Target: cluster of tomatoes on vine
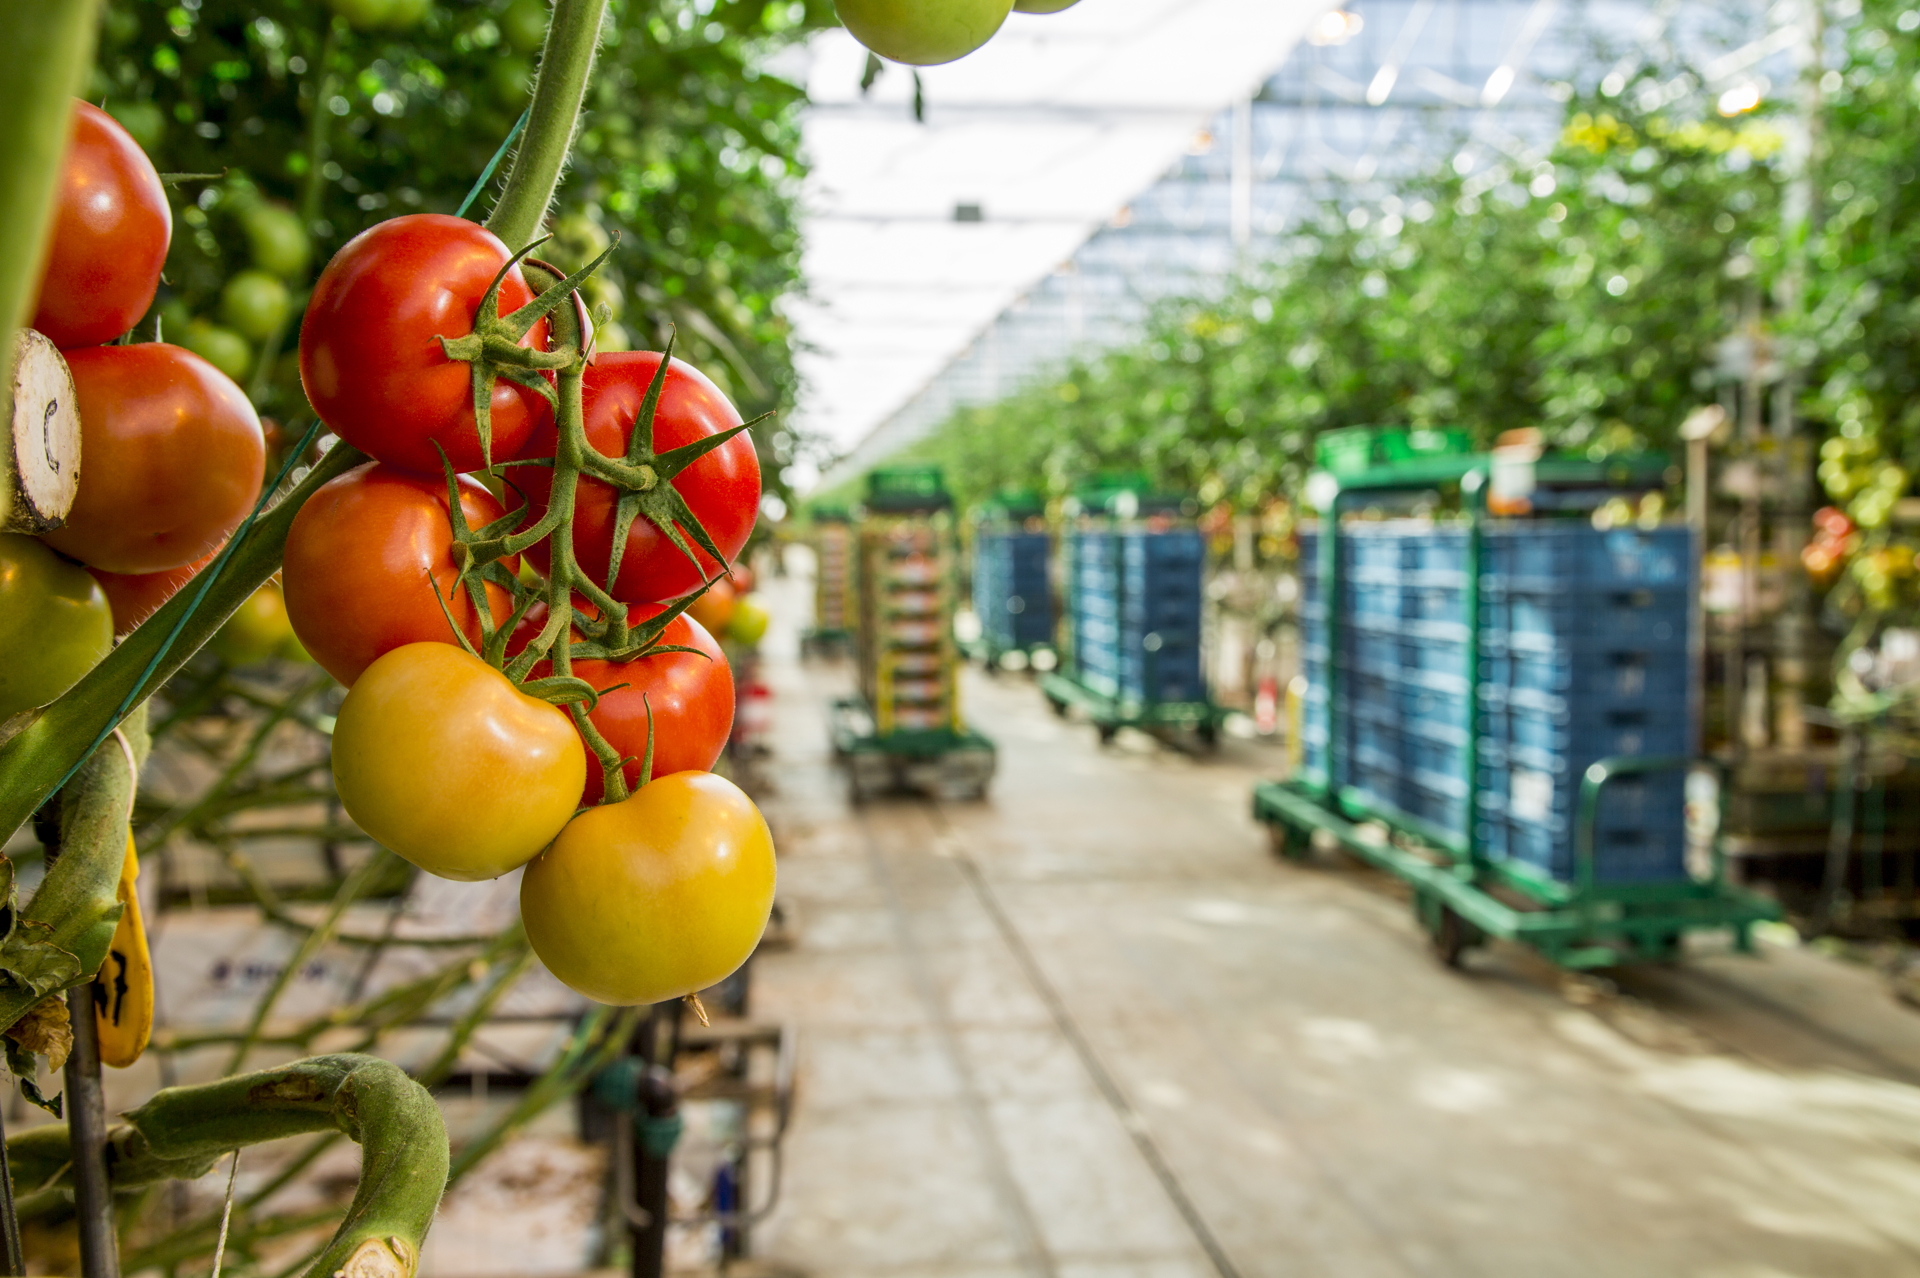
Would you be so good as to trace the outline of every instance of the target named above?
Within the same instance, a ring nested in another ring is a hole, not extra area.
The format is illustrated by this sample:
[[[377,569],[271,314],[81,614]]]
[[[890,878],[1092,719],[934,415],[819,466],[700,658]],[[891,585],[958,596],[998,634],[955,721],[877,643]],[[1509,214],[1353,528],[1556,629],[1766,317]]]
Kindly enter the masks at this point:
[[[693,994],[732,973],[757,943],[771,908],[775,859],[766,822],[741,790],[710,772],[732,729],[733,679],[719,643],[686,609],[725,576],[752,531],[761,494],[757,457],[737,410],[704,375],[666,353],[591,354],[591,324],[570,277],[518,258],[481,225],[429,213],[379,223],[344,246],[318,278],[300,329],[300,376],[317,415],[339,440],[370,458],[318,488],[291,521],[281,573],[286,613],[304,650],[348,689],[333,732],[333,770],[342,806],[371,837],[428,872],[469,881],[522,868],[521,910],[531,944],[553,973],[590,998],[627,1005]],[[36,325],[64,349],[79,391],[83,458],[79,493],[68,521],[39,547],[55,571],[72,569],[46,546],[133,590],[113,615],[124,634],[210,560],[259,499],[266,453],[259,420],[241,390],[199,356],[161,342],[108,345],[151,305],[172,224],[154,167],[110,117],[81,104],[76,157],[97,145],[115,159],[85,181],[67,180]],[[70,612],[101,611],[102,588],[89,583]],[[63,690],[57,678],[21,697],[34,706]],[[71,250],[80,231],[93,237],[84,263]],[[118,204],[118,220],[92,216],[105,198]]]

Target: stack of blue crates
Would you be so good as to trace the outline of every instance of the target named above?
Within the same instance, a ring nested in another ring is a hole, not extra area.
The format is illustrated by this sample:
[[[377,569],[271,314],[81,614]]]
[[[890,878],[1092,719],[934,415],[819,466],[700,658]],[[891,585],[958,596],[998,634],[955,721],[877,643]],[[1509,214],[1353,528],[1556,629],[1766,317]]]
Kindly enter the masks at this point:
[[[1584,524],[1507,520],[1486,524],[1480,575],[1480,662],[1468,670],[1468,528],[1419,519],[1347,523],[1339,540],[1342,620],[1337,651],[1330,644],[1316,533],[1300,535],[1302,662],[1308,685],[1302,716],[1303,760],[1309,778],[1356,791],[1377,809],[1465,842],[1471,796],[1479,807],[1472,841],[1491,859],[1512,859],[1563,881],[1575,876],[1572,824],[1585,767],[1604,756],[1685,753],[1691,737],[1686,708],[1691,543],[1686,529],[1598,531]],[[1596,878],[1607,883],[1666,881],[1684,877],[1683,776],[1666,773],[1608,783],[1596,838]],[[1470,692],[1478,682],[1478,716],[1469,722]],[[1477,747],[1477,775],[1469,775],[1470,745]]]
[[[1051,539],[1045,532],[999,531],[983,529],[977,534],[973,581],[973,605],[986,637],[996,650],[1026,649],[1053,642],[1053,614],[1048,573]]]
[[[1515,521],[1488,525],[1481,588],[1483,678],[1482,841],[1491,857],[1506,856],[1566,880],[1576,875],[1572,832],[1584,773],[1589,764],[1609,756],[1686,755],[1693,739],[1688,696],[1693,543],[1687,528],[1597,530],[1578,524]],[[1685,878],[1684,773],[1672,771],[1610,781],[1602,793],[1595,836],[1595,879],[1608,883],[1661,882]]]
[[[1069,542],[1073,605],[1074,657],[1079,677],[1089,688],[1106,696],[1144,703],[1202,701],[1206,696],[1201,667],[1201,620],[1203,596],[1204,541],[1195,529],[1158,529],[1080,530]]]

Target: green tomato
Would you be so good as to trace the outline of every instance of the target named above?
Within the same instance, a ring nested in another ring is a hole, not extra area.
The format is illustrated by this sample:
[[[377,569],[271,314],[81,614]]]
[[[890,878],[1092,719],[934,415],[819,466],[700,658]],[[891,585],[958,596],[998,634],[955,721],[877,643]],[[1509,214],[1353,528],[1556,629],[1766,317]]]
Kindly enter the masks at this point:
[[[426,19],[433,7],[433,0],[388,0],[389,13],[384,24],[385,29],[393,31],[406,31],[418,26]]]
[[[312,244],[300,217],[289,208],[263,203],[247,209],[240,222],[255,266],[283,279],[296,280],[304,277],[311,259]]]
[[[533,73],[533,62],[523,55],[511,54],[496,58],[488,66],[488,78],[491,88],[500,104],[517,109],[523,105],[529,95]]]
[[[218,370],[237,381],[247,376],[251,372],[252,350],[246,339],[235,331],[197,319],[189,323],[178,340],[180,345],[204,358]]]
[[[253,665],[286,653],[290,644],[297,646],[280,587],[269,580],[255,591],[227,620],[208,645],[209,650],[231,665]]]
[[[111,104],[108,111],[144,151],[152,152],[163,138],[166,125],[166,114],[157,104],[150,102],[123,102]]]
[[[737,601],[726,628],[727,638],[743,646],[751,648],[758,645],[767,631],[770,619],[767,611],[748,596]]]
[[[291,297],[286,286],[275,276],[259,270],[247,270],[238,273],[227,282],[221,293],[221,313],[224,320],[244,337],[263,342],[281,328],[291,310]]]
[[[1013,7],[1014,11],[1031,14],[1050,14],[1060,12],[1073,6],[1079,0],[1015,0]]]
[[[910,65],[935,65],[951,62],[977,49],[995,34],[1011,10],[1011,0],[836,0],[835,8],[843,24],[858,41],[879,56]]]
[[[389,22],[394,6],[394,0],[329,0],[329,6],[335,14],[344,19],[356,31],[375,31]]]
[[[512,0],[498,20],[499,25],[508,46],[521,53],[533,53],[542,49],[549,20],[548,6],[540,0]]]
[[[82,567],[68,562],[33,537],[0,534],[0,719],[50,702],[68,690],[110,651],[114,626],[110,606],[98,582]]]

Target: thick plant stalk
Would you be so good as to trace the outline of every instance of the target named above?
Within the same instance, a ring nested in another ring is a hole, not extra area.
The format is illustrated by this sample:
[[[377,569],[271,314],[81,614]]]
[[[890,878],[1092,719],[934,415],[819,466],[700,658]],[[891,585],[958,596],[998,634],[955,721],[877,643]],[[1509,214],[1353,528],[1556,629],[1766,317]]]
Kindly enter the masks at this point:
[[[527,126],[499,200],[485,225],[515,252],[527,246],[538,234],[570,151],[598,43],[607,0],[556,0],[546,37]]]
[[[363,1147],[360,1182],[345,1218],[329,1244],[306,1272],[306,1278],[412,1278],[418,1267],[420,1249],[447,1181],[449,1154],[444,1122],[430,1094],[394,1064],[372,1057],[344,1054],[310,1058],[282,1067],[200,1085],[165,1089],[135,1111],[107,1137],[115,1192],[127,1192],[162,1180],[203,1176],[228,1152],[248,1145],[315,1132],[341,1131]],[[71,1183],[71,1151],[63,1128],[51,1125],[25,1132],[7,1142],[14,1173],[21,1187],[62,1187]]]
[[[304,501],[325,482],[366,459],[363,454],[343,444],[336,444],[294,490],[262,515],[231,552],[203,600],[195,607],[200,578],[187,585],[66,694],[39,712],[38,717],[0,746],[0,840],[28,820],[72,768],[85,758],[101,729],[111,727],[122,705],[137,706],[180,668],[248,597],[279,568],[289,527]],[[183,615],[188,620],[149,675],[148,668]]]
[[[0,225],[0,241],[7,249],[0,257],[0,368],[12,369],[16,332],[30,319],[51,224],[54,191],[70,131],[73,98],[81,91],[92,57],[99,0],[67,0],[50,4],[40,0],[0,0],[0,28],[8,32],[8,73],[0,95]],[[0,524],[11,518],[13,484],[9,475],[0,479]],[[12,422],[11,388],[0,385],[8,402],[0,405],[0,421]]]
[[[116,891],[126,851],[127,826],[139,765],[147,752],[144,708],[125,723],[116,739],[98,753],[65,789],[62,807],[61,851],[0,948],[0,967],[12,975],[12,983],[0,991],[0,1031],[9,1028],[43,998],[90,980],[105,961],[121,910]]]

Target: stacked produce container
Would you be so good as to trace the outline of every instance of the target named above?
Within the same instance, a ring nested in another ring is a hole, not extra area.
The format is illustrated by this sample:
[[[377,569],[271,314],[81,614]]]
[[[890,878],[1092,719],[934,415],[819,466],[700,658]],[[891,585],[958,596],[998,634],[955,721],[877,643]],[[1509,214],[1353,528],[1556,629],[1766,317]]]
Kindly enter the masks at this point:
[[[936,468],[902,468],[873,472],[865,515],[858,528],[858,605],[857,652],[860,687],[881,738],[900,731],[962,730],[956,683],[957,652],[952,632],[954,604],[953,520],[950,501]]]
[[[1692,537],[1684,527],[1597,529],[1586,521],[1502,520],[1484,522],[1477,547],[1470,525],[1423,519],[1347,520],[1337,541],[1338,652],[1330,650],[1322,549],[1317,532],[1301,534],[1303,671],[1308,684],[1301,715],[1304,777],[1435,841],[1562,882],[1575,878],[1574,824],[1582,779],[1589,765],[1604,758],[1687,755],[1694,741],[1687,696]],[[1594,881],[1602,883],[1672,882],[1686,879],[1682,773],[1672,770],[1611,781],[1598,807]]]
[[[1053,645],[1054,617],[1049,569],[1053,541],[1044,524],[1044,511],[1038,499],[1007,496],[982,508],[975,528],[972,592],[973,609],[981,624],[980,645],[987,660],[996,661],[1009,652],[1027,653]]]
[[[851,634],[855,608],[854,593],[853,532],[844,510],[814,511],[815,527],[813,543],[816,554],[815,619],[812,637],[819,640],[842,639]]]

